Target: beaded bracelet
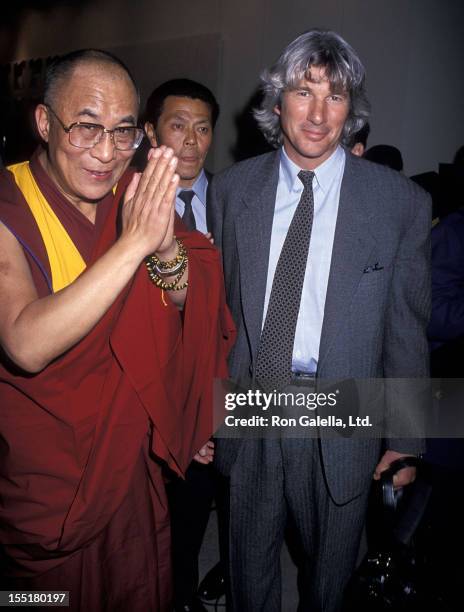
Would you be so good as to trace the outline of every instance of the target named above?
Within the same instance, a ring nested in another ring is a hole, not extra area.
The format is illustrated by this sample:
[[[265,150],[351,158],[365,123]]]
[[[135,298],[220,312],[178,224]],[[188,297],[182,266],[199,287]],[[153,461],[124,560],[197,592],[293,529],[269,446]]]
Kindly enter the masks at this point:
[[[145,262],[147,269],[149,277],[156,286],[161,288],[165,290],[174,290],[177,285],[181,279],[184,273],[187,266],[187,259],[184,260],[182,268],[181,268],[173,281],[168,283],[161,277],[157,273],[153,266],[152,262],[148,258]]]
[[[159,259],[155,253],[149,256],[154,265],[164,274],[171,275],[175,274],[175,270],[179,269],[182,264],[185,257],[187,257],[187,252],[185,247],[181,241],[174,235],[174,240],[177,242],[178,252],[174,259],[168,261],[164,261]]]
[[[188,263],[187,251],[182,243],[176,238],[179,249],[179,253],[174,260],[167,262],[162,262],[154,254],[145,259],[145,263],[150,280],[158,287],[167,291],[178,291],[188,287],[188,280],[181,285],[178,285],[187,267]],[[173,264],[170,270],[161,272],[162,274],[170,276],[176,275],[175,279],[172,282],[168,283],[161,277],[159,268],[161,263]]]

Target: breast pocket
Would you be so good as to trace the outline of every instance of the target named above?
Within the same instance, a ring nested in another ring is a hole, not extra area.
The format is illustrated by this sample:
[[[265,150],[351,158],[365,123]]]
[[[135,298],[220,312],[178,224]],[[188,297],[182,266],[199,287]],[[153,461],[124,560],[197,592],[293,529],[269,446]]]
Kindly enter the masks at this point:
[[[362,291],[368,291],[373,292],[386,290],[389,284],[391,276],[391,267],[382,267],[378,269],[366,269],[370,271],[364,271],[360,279],[359,288]]]
[[[391,274],[391,269],[385,268],[378,271],[368,273],[364,273],[361,277],[357,290],[354,295],[354,299],[352,306],[359,317],[360,312],[363,312],[363,317],[369,319],[380,321],[386,307],[387,302],[390,290]]]

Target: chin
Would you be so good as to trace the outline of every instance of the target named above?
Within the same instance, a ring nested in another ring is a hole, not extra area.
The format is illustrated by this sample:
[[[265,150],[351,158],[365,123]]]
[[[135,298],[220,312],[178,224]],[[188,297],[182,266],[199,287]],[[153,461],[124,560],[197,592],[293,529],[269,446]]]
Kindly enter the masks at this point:
[[[180,175],[180,179],[179,186],[182,188],[186,188],[191,189],[192,186],[198,176],[199,172],[198,174],[190,175],[192,174],[186,175]]]
[[[107,195],[112,191],[112,185],[105,187],[102,186],[100,189],[82,190],[82,198],[87,201],[92,202],[96,202],[103,199]]]
[[[199,175],[201,171],[201,167],[197,168],[193,168],[190,166],[189,168],[183,169],[178,167],[177,171],[180,177],[180,179],[186,181],[193,180]]]
[[[334,151],[336,147],[329,147],[325,147],[317,148],[317,149],[312,147],[306,150],[303,155],[309,159],[317,160],[321,160],[321,162],[330,156]]]

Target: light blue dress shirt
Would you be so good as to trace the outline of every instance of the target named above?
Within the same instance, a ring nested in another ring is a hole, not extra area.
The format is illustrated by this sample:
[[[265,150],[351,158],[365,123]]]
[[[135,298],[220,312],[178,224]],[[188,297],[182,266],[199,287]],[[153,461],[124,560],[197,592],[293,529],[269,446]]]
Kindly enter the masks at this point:
[[[332,155],[314,170],[315,174],[313,181],[314,205],[314,216],[308,257],[296,330],[292,363],[292,370],[315,373],[317,369],[320,341],[336,223],[338,211],[341,184],[345,165],[345,152],[339,145]],[[264,326],[275,270],[287,232],[303,191],[303,184],[297,176],[301,169],[290,160],[283,147],[281,153],[279,175],[272,230],[263,319]],[[288,262],[289,267],[293,262]]]
[[[208,184],[208,180],[204,171],[203,168],[191,188],[187,189],[177,187],[175,207],[177,213],[182,217],[185,208],[185,204],[178,196],[180,192],[186,190],[186,191],[193,190],[195,194],[192,200],[192,207],[195,218],[196,226],[197,230],[203,233],[207,233],[206,216],[206,199]]]

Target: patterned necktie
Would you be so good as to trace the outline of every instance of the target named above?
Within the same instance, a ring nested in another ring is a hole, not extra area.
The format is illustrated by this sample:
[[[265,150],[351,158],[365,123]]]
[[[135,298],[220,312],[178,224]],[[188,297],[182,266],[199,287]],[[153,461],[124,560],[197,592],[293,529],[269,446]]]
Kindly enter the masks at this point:
[[[182,216],[182,220],[189,231],[196,229],[196,223],[194,214],[192,206],[192,200],[195,194],[193,190],[184,190],[179,193],[178,196],[185,204],[184,212]]]
[[[291,380],[291,369],[295,334],[308,255],[314,212],[314,203],[312,185],[314,173],[310,171],[300,171],[298,175],[304,187],[301,197],[288,230],[275,271],[265,322],[261,335],[255,370],[255,378],[266,391],[279,390],[289,385]]]

